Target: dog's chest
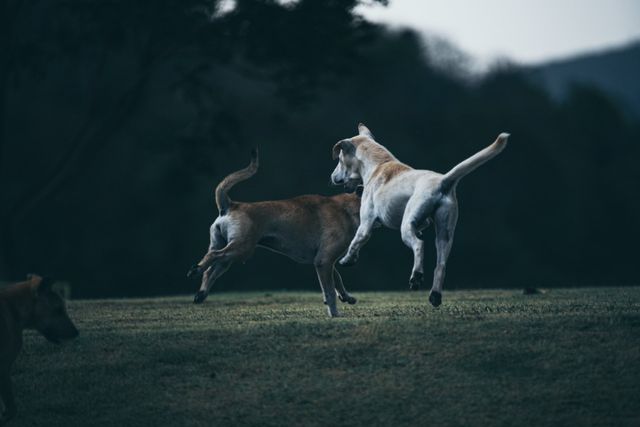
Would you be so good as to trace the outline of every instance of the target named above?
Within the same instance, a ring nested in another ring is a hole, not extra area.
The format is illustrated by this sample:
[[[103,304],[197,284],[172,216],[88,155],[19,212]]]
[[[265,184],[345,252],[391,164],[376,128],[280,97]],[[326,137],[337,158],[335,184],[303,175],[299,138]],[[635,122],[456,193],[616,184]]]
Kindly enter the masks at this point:
[[[395,194],[383,194],[376,198],[374,208],[377,218],[387,227],[394,229],[399,229],[401,225],[405,209],[409,196]]]

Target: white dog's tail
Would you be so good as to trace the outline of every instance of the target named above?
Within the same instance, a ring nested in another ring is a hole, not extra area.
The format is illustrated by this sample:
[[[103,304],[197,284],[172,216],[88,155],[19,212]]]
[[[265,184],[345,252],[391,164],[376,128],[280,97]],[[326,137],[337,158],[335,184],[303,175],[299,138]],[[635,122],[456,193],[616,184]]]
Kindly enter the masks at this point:
[[[447,192],[456,185],[459,180],[480,166],[500,153],[506,146],[510,134],[506,133],[501,133],[494,143],[461,162],[444,175],[440,185],[441,192]]]
[[[227,213],[230,205],[232,202],[228,196],[227,193],[234,185],[251,177],[257,172],[259,164],[258,157],[258,151],[255,147],[251,152],[251,163],[245,168],[232,173],[226,177],[225,177],[223,181],[219,183],[215,190],[215,198],[218,209],[221,216]]]

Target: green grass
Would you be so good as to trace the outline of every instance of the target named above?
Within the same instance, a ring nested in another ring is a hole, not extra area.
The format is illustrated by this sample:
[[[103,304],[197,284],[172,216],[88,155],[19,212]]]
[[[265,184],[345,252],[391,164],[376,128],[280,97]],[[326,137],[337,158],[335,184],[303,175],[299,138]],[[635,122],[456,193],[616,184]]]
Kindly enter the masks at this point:
[[[190,297],[69,302],[69,310],[82,334],[76,341],[57,347],[32,332],[26,333],[25,346],[13,373],[20,412],[13,426],[154,426],[297,425],[314,426],[357,425],[431,425],[440,426],[587,425],[640,426],[640,288],[558,289],[545,294],[526,296],[517,291],[446,291],[441,309],[429,307],[426,293],[359,293],[357,306],[341,306],[345,318],[328,319],[319,293],[246,293],[212,294],[203,306],[192,306]]]

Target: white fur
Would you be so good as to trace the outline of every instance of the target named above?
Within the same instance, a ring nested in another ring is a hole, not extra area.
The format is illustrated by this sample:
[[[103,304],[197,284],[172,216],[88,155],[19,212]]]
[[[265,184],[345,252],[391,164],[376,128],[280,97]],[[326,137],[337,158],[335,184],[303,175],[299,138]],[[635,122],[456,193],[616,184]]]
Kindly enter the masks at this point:
[[[458,215],[458,207],[455,190],[458,180],[503,150],[510,135],[502,132],[494,144],[482,150],[459,164],[445,175],[427,170],[415,170],[401,163],[382,146],[373,140],[371,132],[363,125],[359,125],[359,137],[341,141],[348,146],[349,150],[343,149],[339,156],[340,161],[331,176],[334,183],[343,183],[357,179],[361,179],[364,185],[360,214],[360,225],[345,256],[340,260],[340,264],[354,264],[357,260],[359,251],[368,239],[375,224],[379,222],[392,229],[400,229],[403,242],[412,249],[414,256],[414,263],[410,280],[412,288],[417,288],[423,280],[424,242],[419,234],[431,223],[435,223],[437,258],[430,298],[431,303],[436,306],[440,304],[447,260],[452,246],[454,233]],[[380,168],[394,165],[403,169],[386,181],[380,173]],[[382,156],[371,155],[372,150],[378,153],[389,153]],[[353,153],[353,145],[357,146]]]

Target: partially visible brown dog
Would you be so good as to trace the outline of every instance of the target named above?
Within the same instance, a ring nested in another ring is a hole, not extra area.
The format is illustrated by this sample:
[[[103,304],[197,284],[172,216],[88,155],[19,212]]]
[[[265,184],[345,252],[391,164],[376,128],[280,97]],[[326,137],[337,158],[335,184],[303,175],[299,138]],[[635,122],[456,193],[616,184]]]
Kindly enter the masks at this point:
[[[0,290],[0,396],[5,409],[0,418],[0,426],[16,416],[16,408],[10,376],[10,370],[22,346],[23,329],[35,329],[50,341],[57,344],[64,340],[75,338],[78,334],[78,330],[68,316],[62,298],[52,291],[53,280],[43,278],[37,275],[29,275],[27,281],[15,284]]]
[[[194,299],[194,303],[203,303],[214,283],[235,261],[244,261],[251,256],[256,246],[266,248],[286,256],[300,263],[314,264],[324,296],[331,318],[339,315],[336,305],[336,288],[341,301],[354,305],[357,300],[346,291],[340,275],[334,266],[336,261],[345,251],[359,224],[360,198],[358,194],[342,194],[331,197],[307,195],[285,200],[244,203],[231,201],[226,194],[234,185],[253,176],[258,168],[257,150],[253,150],[250,166],[228,175],[217,187],[215,193],[219,215],[210,228],[210,247],[204,258],[188,272],[188,276],[204,273],[200,289]]]

